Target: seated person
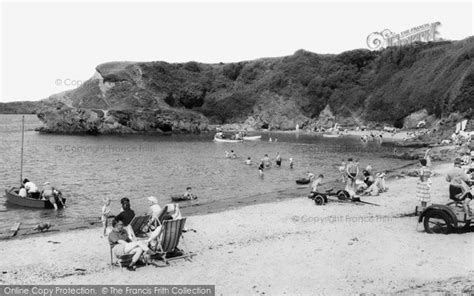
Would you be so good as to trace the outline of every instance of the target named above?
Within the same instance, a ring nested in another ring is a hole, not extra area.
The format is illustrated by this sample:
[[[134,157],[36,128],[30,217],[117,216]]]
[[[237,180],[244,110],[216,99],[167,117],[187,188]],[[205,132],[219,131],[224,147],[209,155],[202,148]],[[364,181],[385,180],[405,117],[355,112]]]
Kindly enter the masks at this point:
[[[389,189],[385,186],[385,181],[384,176],[385,178],[385,173],[378,173],[373,183],[369,186],[363,191],[363,194],[367,195],[376,196],[383,192],[385,192]]]
[[[150,202],[151,203],[149,209],[148,213],[151,217],[147,224],[147,228],[150,230],[154,230],[160,223],[159,222],[159,215],[161,214],[162,208],[159,206],[157,197],[151,196],[147,198]]]
[[[27,192],[28,196],[35,199],[40,199],[40,193],[37,186],[26,178],[23,181],[23,183]]]
[[[131,208],[130,204],[130,200],[127,198],[122,198],[121,201],[122,208],[122,212],[121,212],[117,215],[116,219],[122,221],[124,225],[124,226],[128,226],[133,219],[135,215],[134,211]]]
[[[462,202],[464,210],[469,220],[471,215],[469,207],[469,203],[473,198],[472,194],[470,193],[470,189],[468,184],[470,180],[466,173],[465,173],[461,167],[462,161],[460,158],[456,158],[454,164],[454,168],[447,174],[446,181],[450,182],[450,188],[449,186],[450,195],[450,199],[451,199],[457,202]]]
[[[369,188],[375,181],[374,178],[370,171],[367,169],[366,169],[362,171],[363,177],[364,178],[363,180]]]
[[[124,229],[124,224],[121,220],[114,219],[112,223],[113,229],[110,233],[108,237],[109,242],[113,253],[116,257],[130,254],[134,254],[131,262],[127,269],[132,270],[136,270],[136,264],[139,259],[144,252],[150,251],[146,244],[142,242],[132,242],[129,237],[127,233]]]
[[[182,195],[186,198],[190,200],[195,199],[197,199],[197,196],[196,195],[192,193],[192,189],[191,187],[187,187],[185,193]]]
[[[23,198],[26,198],[27,196],[27,192],[25,186],[22,184],[19,191],[19,196]]]
[[[163,209],[163,211],[166,211],[162,217],[162,221],[169,220],[174,220],[182,218],[182,216],[178,204],[167,204]],[[148,234],[150,238],[145,242],[151,245],[153,247],[157,245],[160,235],[161,235],[162,227],[161,222],[160,225],[154,230]]]

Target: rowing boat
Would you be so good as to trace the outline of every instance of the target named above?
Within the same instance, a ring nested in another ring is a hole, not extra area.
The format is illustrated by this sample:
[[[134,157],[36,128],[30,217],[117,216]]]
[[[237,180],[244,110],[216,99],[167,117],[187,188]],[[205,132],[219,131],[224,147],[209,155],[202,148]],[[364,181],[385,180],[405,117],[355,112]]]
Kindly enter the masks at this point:
[[[176,195],[172,195],[171,198],[172,201],[176,201],[177,202],[181,201],[185,201],[194,200],[198,198],[196,197],[198,196],[194,195],[190,198],[186,196],[183,195],[185,194],[178,194]]]
[[[323,134],[323,137],[331,138],[340,137],[340,134]]]
[[[301,185],[305,185],[310,183],[310,179],[305,178],[301,178],[296,180],[296,184]]]
[[[5,189],[5,195],[7,199],[7,202],[15,205],[20,206],[32,208],[36,208],[53,209],[54,205],[48,200],[44,200],[31,198],[27,197],[21,197],[19,194],[20,189],[17,187],[13,187],[9,189]],[[24,139],[24,115],[22,118],[22,132],[21,151],[20,174],[20,184],[24,183],[23,182],[23,161]],[[66,200],[62,196],[60,192],[56,197],[56,203],[58,208],[63,208]]]
[[[214,137],[214,142],[231,143],[240,143],[244,141],[242,140],[236,140],[221,138]]]
[[[258,136],[244,136],[243,139],[244,140],[250,141],[261,140],[262,135],[261,137],[261,135],[256,135]]]
[[[34,208],[54,209],[53,208],[55,207],[48,201],[50,200],[44,200],[29,198],[28,197],[24,198],[18,195],[19,189],[14,187],[9,190],[5,190],[5,194],[9,203],[19,206]],[[66,199],[61,196],[62,202],[63,203],[59,202],[57,204],[58,208],[62,208],[66,201]]]

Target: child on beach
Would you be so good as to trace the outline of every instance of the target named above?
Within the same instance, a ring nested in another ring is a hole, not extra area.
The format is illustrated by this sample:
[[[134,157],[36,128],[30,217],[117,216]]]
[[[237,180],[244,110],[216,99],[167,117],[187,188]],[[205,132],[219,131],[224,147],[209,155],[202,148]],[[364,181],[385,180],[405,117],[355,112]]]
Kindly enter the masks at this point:
[[[321,183],[324,177],[321,173],[312,183],[311,188],[312,186],[312,192],[317,192],[317,189],[318,187]]]
[[[342,165],[338,167],[338,170],[340,174],[342,183],[345,183],[346,181],[346,171],[345,173],[346,168],[346,164],[344,160],[342,160],[341,164]]]
[[[105,237],[107,235],[107,231],[108,223],[107,224],[108,217],[112,216],[111,215],[111,211],[110,204],[111,203],[110,198],[107,197],[103,199],[104,204],[102,208],[102,214],[101,219],[103,227],[103,233]]]
[[[420,160],[419,179],[419,180],[417,184],[416,191],[417,197],[421,204],[422,209],[426,208],[427,204],[430,200],[431,186],[431,180],[430,178],[432,174],[431,170],[427,167],[427,160],[423,158],[423,159]]]

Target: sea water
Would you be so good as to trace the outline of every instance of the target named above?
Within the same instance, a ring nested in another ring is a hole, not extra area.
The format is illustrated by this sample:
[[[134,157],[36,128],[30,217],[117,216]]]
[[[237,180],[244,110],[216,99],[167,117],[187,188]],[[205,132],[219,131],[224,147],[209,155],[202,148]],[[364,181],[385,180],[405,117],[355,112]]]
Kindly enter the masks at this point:
[[[241,143],[213,143],[213,134],[158,136],[140,135],[114,136],[61,135],[41,134],[33,130],[42,125],[35,115],[26,115],[25,122],[23,176],[39,186],[47,181],[62,191],[67,200],[67,208],[59,211],[22,208],[7,204],[5,195],[0,196],[0,230],[9,227],[15,222],[30,224],[53,220],[65,223],[72,223],[81,219],[100,216],[103,197],[109,197],[112,201],[112,213],[118,213],[120,209],[120,199],[127,196],[131,201],[132,208],[138,214],[145,213],[149,204],[146,197],[155,195],[162,205],[170,202],[170,195],[183,193],[189,185],[199,200],[184,203],[188,214],[198,211],[200,206],[212,207],[216,203],[228,200],[236,201],[274,192],[283,192],[296,187],[295,180],[306,176],[308,171],[317,174],[325,174],[325,181],[334,181],[339,177],[337,167],[350,156],[359,160],[361,168],[371,164],[374,172],[405,165],[407,161],[386,157],[392,154],[393,147],[374,142],[363,143],[355,137],[325,138],[314,134],[298,133],[251,133],[263,135],[261,141],[248,141]],[[3,189],[20,185],[21,129],[21,115],[0,115],[0,182]],[[266,153],[272,160],[272,167],[265,170],[263,178],[259,177],[258,168],[259,161]],[[226,151],[234,150],[238,157],[232,160],[224,156]],[[278,151],[283,159],[281,167],[275,165],[275,156]],[[294,168],[289,167],[289,157],[293,158]],[[245,161],[250,156],[253,165],[246,165]]]

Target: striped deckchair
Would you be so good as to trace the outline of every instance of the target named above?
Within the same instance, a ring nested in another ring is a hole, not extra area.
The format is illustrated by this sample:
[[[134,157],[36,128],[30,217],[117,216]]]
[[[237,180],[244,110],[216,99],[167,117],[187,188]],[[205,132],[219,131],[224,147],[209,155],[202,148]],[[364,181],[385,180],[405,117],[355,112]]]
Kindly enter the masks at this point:
[[[169,260],[182,259],[187,259],[192,258],[194,254],[183,251],[182,255],[170,258],[166,258],[168,253],[175,251],[179,243],[180,238],[182,235],[183,229],[187,218],[182,218],[174,220],[167,220],[163,221],[160,239],[155,250],[156,253],[159,254],[167,265]]]

